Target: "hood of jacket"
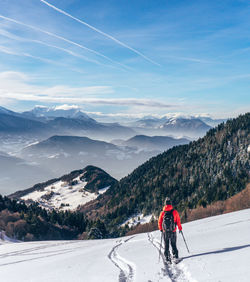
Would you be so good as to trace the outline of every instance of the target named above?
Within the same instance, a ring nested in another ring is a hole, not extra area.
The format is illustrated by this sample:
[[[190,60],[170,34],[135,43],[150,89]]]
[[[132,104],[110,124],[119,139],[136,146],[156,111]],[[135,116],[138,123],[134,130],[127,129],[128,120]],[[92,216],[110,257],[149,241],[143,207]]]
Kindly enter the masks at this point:
[[[163,211],[169,211],[173,209],[173,206],[171,205],[166,205],[163,207]]]

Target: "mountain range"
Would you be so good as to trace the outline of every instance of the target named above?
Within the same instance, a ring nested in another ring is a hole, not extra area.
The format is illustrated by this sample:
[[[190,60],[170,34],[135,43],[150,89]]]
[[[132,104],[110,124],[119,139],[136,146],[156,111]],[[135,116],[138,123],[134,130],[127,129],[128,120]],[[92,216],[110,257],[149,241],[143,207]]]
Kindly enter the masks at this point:
[[[84,136],[92,138],[96,138],[98,137],[109,141],[113,138],[123,138],[127,139],[138,134],[154,135],[158,132],[161,136],[172,135],[176,136],[185,135],[191,138],[196,138],[204,135],[210,126],[200,119],[192,117],[188,118],[177,117],[175,118],[166,118],[166,117],[159,119],[156,118],[140,119],[135,122],[128,124],[128,126],[123,126],[118,123],[106,123],[98,122],[83,112],[78,108],[62,108],[58,107],[50,108],[42,106],[38,106],[31,110],[19,113],[0,107],[0,135],[5,134],[25,134],[33,132],[33,135],[50,137],[52,135],[58,134]],[[213,119],[209,119],[210,123]]]
[[[155,125],[150,124],[149,119],[142,119],[133,124],[126,126],[115,123],[103,123],[95,120],[83,112],[77,107],[57,107],[51,108],[38,106],[29,111],[19,113],[0,107],[0,150],[8,153],[10,157],[19,158],[18,164],[22,163],[27,165],[15,165],[16,173],[12,174],[6,170],[0,174],[0,192],[5,193],[8,188],[9,193],[19,189],[23,189],[37,182],[45,181],[49,177],[55,177],[88,165],[103,167],[112,175],[118,179],[125,176],[138,166],[152,157],[177,145],[189,143],[192,139],[203,135],[210,127],[197,118],[171,118],[154,119]],[[29,176],[29,170],[21,170],[21,168],[32,167],[34,178]],[[3,167],[5,159],[2,158]],[[187,137],[178,137],[187,135]]]
[[[161,135],[179,137],[184,137],[186,136],[190,138],[195,139],[204,135],[211,127],[211,126],[204,122],[201,118],[191,117],[186,118],[179,116],[181,117],[170,117],[172,118],[165,117],[161,118],[149,117],[141,119],[129,124],[134,130],[142,134],[153,135]],[[214,124],[217,124],[217,121],[215,119]],[[211,123],[212,119],[207,119]]]
[[[188,139],[176,139],[169,137],[158,137],[137,136],[133,139],[122,142],[119,146],[108,142],[91,139],[87,137],[71,136],[58,136],[56,135],[42,141],[37,141],[27,145],[20,151],[15,152],[15,155],[8,155],[8,160],[11,158],[16,161],[12,168],[13,174],[11,170],[5,169],[0,172],[1,180],[1,193],[6,193],[8,188],[10,192],[30,186],[38,181],[44,181],[50,177],[54,177],[88,165],[93,165],[101,167],[105,167],[108,172],[116,178],[120,178],[124,176],[151,157],[175,145],[189,143]],[[30,169],[37,172],[33,174],[36,178],[30,177]],[[7,158],[2,158],[2,167],[5,160],[7,163]],[[29,168],[25,173],[25,167]],[[11,140],[7,139],[6,142]]]
[[[59,110],[42,107],[37,107],[33,110],[22,113],[17,113],[1,107],[0,110],[0,136],[3,136],[7,134],[16,135],[21,135],[19,134],[28,135],[26,134],[32,135],[39,139],[57,134],[78,135],[84,136],[97,137],[105,139],[105,137],[109,139],[116,138],[132,137],[135,133],[133,129],[117,124],[104,124],[96,121],[81,111],[72,109],[68,110]]]
[[[117,178],[120,178],[130,172],[139,165],[154,155],[161,151],[138,151],[138,149],[125,146],[117,146],[108,142],[91,139],[87,137],[71,136],[53,136],[45,140],[28,146],[27,146],[20,151],[19,156],[28,161],[38,163],[44,167],[49,167],[51,171],[54,175],[59,175],[71,170],[77,169],[88,165],[92,165],[105,168],[110,174]]]
[[[81,111],[77,106],[73,107],[63,108],[65,107],[54,107],[50,108],[45,106],[37,106],[30,111],[26,111],[22,113],[24,115],[29,118],[34,118],[39,119],[37,118],[42,118],[46,120],[53,119],[57,117],[72,118],[79,118],[87,120],[91,120],[95,123],[95,120],[91,118],[86,114]]]

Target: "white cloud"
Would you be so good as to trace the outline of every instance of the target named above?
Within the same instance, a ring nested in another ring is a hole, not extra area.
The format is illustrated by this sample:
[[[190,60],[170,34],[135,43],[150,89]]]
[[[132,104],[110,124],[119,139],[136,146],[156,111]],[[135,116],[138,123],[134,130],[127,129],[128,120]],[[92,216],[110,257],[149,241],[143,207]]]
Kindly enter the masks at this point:
[[[10,80],[23,81],[28,80],[27,74],[26,76],[24,73],[12,71],[4,71],[6,72],[1,72],[0,75],[0,79],[3,80]]]
[[[61,98],[65,98],[72,99],[76,98],[76,99],[80,98],[77,96],[82,95],[86,96],[87,95],[110,94],[114,92],[111,86],[100,86],[80,87],[71,87],[63,85],[58,85],[52,87],[44,88],[44,89],[40,91],[40,94],[45,96],[56,98],[54,99]]]
[[[162,109],[171,107],[172,106],[164,102],[151,99],[125,98],[100,98],[100,96],[114,93],[114,89],[110,86],[97,86],[99,85],[84,87],[74,87],[63,85],[58,85],[50,87],[40,86],[32,84],[31,82],[25,74],[17,72],[2,72],[0,75],[0,100],[7,99],[21,101],[26,101],[69,104],[82,104],[103,105],[126,106],[131,108],[140,107],[141,109],[145,108],[149,109],[156,108],[160,108]]]
[[[109,94],[114,92],[111,86],[99,86],[77,87],[73,87],[62,85],[58,85],[51,87],[47,87],[35,85],[31,83],[26,75],[20,72],[6,71],[8,72],[0,72],[0,98],[6,98],[18,100],[33,101],[56,102],[61,102],[65,101],[69,102],[74,101],[78,102],[85,99],[89,95],[96,95]]]

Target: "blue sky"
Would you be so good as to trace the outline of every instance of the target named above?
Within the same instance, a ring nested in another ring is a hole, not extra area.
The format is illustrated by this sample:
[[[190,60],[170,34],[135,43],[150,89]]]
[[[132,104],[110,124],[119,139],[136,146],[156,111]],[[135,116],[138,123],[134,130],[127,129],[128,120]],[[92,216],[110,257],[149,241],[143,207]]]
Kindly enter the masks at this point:
[[[224,1],[160,0],[108,0],[104,1],[88,0],[41,0],[0,0],[0,104],[13,110],[21,111],[29,109],[37,105],[55,106],[62,105],[78,105],[86,112],[92,112],[102,115],[124,116],[161,115],[177,113],[184,114],[208,114],[214,117],[232,117],[250,110],[250,2],[246,0]]]

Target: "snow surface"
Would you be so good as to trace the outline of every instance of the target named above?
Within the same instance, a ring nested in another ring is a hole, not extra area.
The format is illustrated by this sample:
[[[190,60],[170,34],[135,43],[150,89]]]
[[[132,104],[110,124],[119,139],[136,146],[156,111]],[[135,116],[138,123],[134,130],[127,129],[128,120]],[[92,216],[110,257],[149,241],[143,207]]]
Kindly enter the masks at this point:
[[[114,281],[123,282],[131,282],[136,281],[141,282],[170,281],[174,282],[183,281],[197,281],[246,282],[250,281],[250,269],[249,265],[250,257],[250,209],[240,211],[183,224],[183,231],[191,253],[188,253],[182,238],[178,232],[178,242],[179,254],[183,259],[179,264],[168,267],[163,263],[163,259],[159,255],[160,231],[114,239],[83,241],[51,241],[5,244],[0,246],[0,273],[1,281],[8,282],[25,281],[40,282],[49,281],[62,282],[66,281],[73,282],[83,281],[90,282],[110,282]]]
[[[148,215],[144,216],[143,214],[139,214],[135,215],[126,220],[122,225],[121,223],[121,226],[125,226],[126,224],[130,227],[136,226],[138,223],[142,224],[149,223],[152,217],[152,215]]]
[[[63,210],[75,210],[79,205],[83,205],[90,201],[95,199],[99,196],[97,195],[105,193],[109,187],[105,187],[99,190],[98,194],[89,192],[84,189],[87,183],[86,181],[81,181],[80,179],[84,173],[73,180],[78,182],[74,185],[69,185],[69,183],[61,181],[61,180],[49,185],[42,190],[32,192],[20,198],[26,201],[31,200],[38,202],[40,206],[41,206],[47,209],[51,209],[53,208]]]

